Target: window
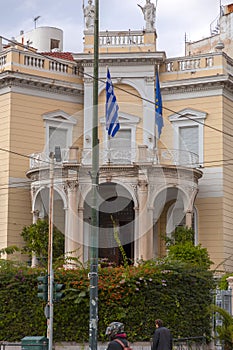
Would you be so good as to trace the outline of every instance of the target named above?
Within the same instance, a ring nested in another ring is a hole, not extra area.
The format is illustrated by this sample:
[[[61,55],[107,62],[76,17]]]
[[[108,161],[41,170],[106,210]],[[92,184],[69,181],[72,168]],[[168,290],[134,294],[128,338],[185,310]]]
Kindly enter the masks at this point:
[[[59,47],[60,41],[55,39],[51,39],[50,42],[50,50],[52,51],[54,49],[59,49]]]
[[[60,147],[61,150],[62,160],[64,160],[69,148],[72,144],[72,140],[73,126],[78,122],[74,118],[65,113],[64,111],[59,110],[43,115],[44,122],[45,120],[46,131],[45,140],[46,138],[44,151],[49,157],[50,152],[54,152],[56,147]]]
[[[131,163],[132,154],[131,143],[131,130],[129,129],[124,129],[118,131],[114,138],[111,138],[109,142],[109,152],[110,162],[114,160],[114,163],[120,162],[119,163],[125,162],[123,163],[127,162]]]
[[[198,157],[198,165],[203,164],[204,150],[204,123],[207,113],[192,109],[188,108],[170,116],[169,119],[173,127],[174,133],[174,149],[180,151],[180,157],[184,157],[187,164],[189,160],[192,164],[193,160],[192,154],[196,154]],[[188,161],[187,157],[187,153],[191,153]]]
[[[55,148],[55,147],[59,146],[61,149],[65,149],[68,147],[67,144],[67,133],[68,133],[66,129],[62,129],[51,126],[49,126],[49,152],[54,152]]]
[[[103,133],[103,138],[104,151],[106,155],[104,161],[107,162],[109,161],[113,163],[121,163],[121,164],[134,162],[136,157],[136,131],[137,125],[140,121],[139,117],[122,112],[120,113],[119,119],[120,125],[120,129],[113,138],[111,137],[108,141],[108,135],[106,129],[106,122],[104,116],[99,120],[102,125]]]
[[[184,150],[188,150],[186,151],[192,152],[198,155],[199,157],[199,139],[198,126],[196,125],[192,125],[194,126],[183,126],[179,128],[179,149]]]

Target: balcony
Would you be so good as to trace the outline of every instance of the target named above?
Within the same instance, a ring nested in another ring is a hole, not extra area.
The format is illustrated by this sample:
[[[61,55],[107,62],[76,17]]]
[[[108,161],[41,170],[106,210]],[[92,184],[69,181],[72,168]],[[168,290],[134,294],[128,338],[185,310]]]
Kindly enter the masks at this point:
[[[99,155],[99,166],[114,165],[119,165],[123,166],[128,165],[139,165],[143,164],[148,165],[153,165],[182,167],[194,169],[199,166],[199,162],[198,155],[188,151],[169,149],[158,149],[152,150],[147,148],[147,146],[140,146],[136,149],[118,149],[100,150]],[[72,147],[69,149],[61,149],[61,156],[62,160],[59,164],[67,163],[70,164],[76,164],[80,166],[91,166],[92,156],[92,150],[90,149],[79,150],[78,148]],[[44,152],[39,153],[34,153],[30,155],[30,170],[41,168],[42,169],[49,167],[50,160],[49,156]]]

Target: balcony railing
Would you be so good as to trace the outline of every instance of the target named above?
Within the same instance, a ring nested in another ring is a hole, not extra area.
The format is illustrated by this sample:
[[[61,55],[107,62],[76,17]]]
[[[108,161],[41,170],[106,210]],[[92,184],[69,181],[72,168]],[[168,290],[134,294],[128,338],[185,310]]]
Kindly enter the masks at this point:
[[[127,46],[134,45],[138,46],[140,45],[144,45],[144,33],[141,31],[132,31],[128,30],[130,31],[126,31],[120,32],[112,31],[100,32],[99,41],[99,45],[102,46],[107,46],[105,45],[114,46]]]
[[[4,69],[10,69],[14,70],[14,66],[15,64],[15,69],[21,67],[25,67],[29,69],[34,69],[38,71],[43,72],[47,75],[48,71],[54,73],[62,74],[64,76],[79,75],[79,71],[77,68],[75,63],[70,61],[68,64],[65,60],[61,58],[58,62],[59,58],[53,59],[52,57],[50,60],[48,56],[44,57],[39,56],[37,53],[30,52],[28,51],[18,50],[19,54],[14,56],[14,52],[18,49],[14,48],[10,48],[0,53],[0,71]]]
[[[166,166],[180,166],[190,168],[195,168],[199,166],[199,160],[198,155],[188,151],[169,149],[164,149],[152,150],[147,148],[147,146],[140,146],[136,149],[118,149],[100,150],[99,155],[99,162],[100,166],[105,165],[115,165],[146,164]],[[61,155],[62,161],[58,164],[67,163],[77,163],[77,164],[90,166],[92,161],[92,149],[85,149],[81,151],[77,149],[72,148],[70,149],[61,149]],[[30,155],[30,169],[49,167],[50,159],[47,153],[43,152],[41,153],[34,153]]]
[[[166,60],[166,70],[167,72],[180,71],[197,71],[203,69],[210,68],[216,65],[218,65],[218,62],[215,63],[215,58],[216,60],[217,55],[211,54],[207,54],[205,55],[201,55],[194,57],[188,57],[188,56],[180,58],[170,59]]]

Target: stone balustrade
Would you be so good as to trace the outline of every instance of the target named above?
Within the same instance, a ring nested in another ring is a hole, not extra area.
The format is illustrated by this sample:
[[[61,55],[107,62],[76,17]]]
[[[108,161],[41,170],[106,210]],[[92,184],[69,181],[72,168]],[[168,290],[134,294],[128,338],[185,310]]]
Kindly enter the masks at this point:
[[[119,165],[140,164],[144,164],[172,166],[179,166],[191,168],[195,168],[199,166],[199,162],[198,155],[188,151],[169,149],[164,149],[152,150],[147,148],[147,146],[140,146],[136,149],[118,149],[100,150],[99,155],[99,165]],[[71,149],[62,149],[61,152],[62,159],[61,163],[76,163],[82,165],[91,165],[92,157],[92,149],[85,149],[81,151],[76,149],[70,148]],[[48,167],[50,162],[49,156],[44,152],[39,153],[33,153],[30,157],[30,169]]]
[[[200,57],[193,57],[186,56],[182,58],[173,59],[169,59],[165,62],[165,66],[166,72],[181,71],[195,71],[201,69],[213,67],[215,64],[216,66],[215,61],[216,57],[214,54],[211,54]]]
[[[8,69],[14,70],[14,65],[15,69],[19,70],[19,67],[33,69],[41,71],[44,75],[49,71],[52,73],[56,73],[68,75],[76,75],[80,72],[76,69],[74,62],[66,63],[68,62],[63,62],[58,58],[54,58],[44,57],[35,53],[28,51],[23,51],[22,49],[18,50],[16,48],[12,48],[0,53],[0,71]],[[18,55],[14,54],[18,51]]]
[[[99,38],[99,45],[102,46],[107,46],[105,45],[114,46],[127,46],[134,45],[138,46],[144,44],[144,33],[140,31],[132,31],[127,31],[121,32],[111,31],[101,32]]]

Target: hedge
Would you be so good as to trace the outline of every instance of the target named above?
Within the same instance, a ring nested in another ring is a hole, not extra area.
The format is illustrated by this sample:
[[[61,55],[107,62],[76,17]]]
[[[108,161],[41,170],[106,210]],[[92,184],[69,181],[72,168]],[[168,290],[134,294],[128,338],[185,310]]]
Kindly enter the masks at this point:
[[[138,266],[120,267],[107,267],[99,269],[99,278],[98,289],[99,293],[98,312],[99,317],[98,328],[98,336],[100,341],[106,341],[105,334],[106,325],[115,320],[123,322],[130,341],[149,341],[154,331],[154,319],[159,318],[163,319],[165,324],[172,331],[174,338],[182,337],[205,336],[210,340],[211,334],[211,317],[207,310],[212,301],[212,291],[214,287],[214,281],[211,271],[199,267],[195,267],[185,264],[166,264],[162,262],[149,261]],[[25,336],[46,335],[47,328],[44,313],[45,303],[37,297],[37,276],[47,272],[40,269],[13,266],[9,264],[2,264],[0,271],[0,303],[1,307],[0,320],[0,340],[12,342],[19,341]],[[55,281],[65,284],[65,297],[58,303],[54,303],[54,341],[87,342],[89,334],[89,288],[88,269],[67,270],[58,268],[55,272]]]

